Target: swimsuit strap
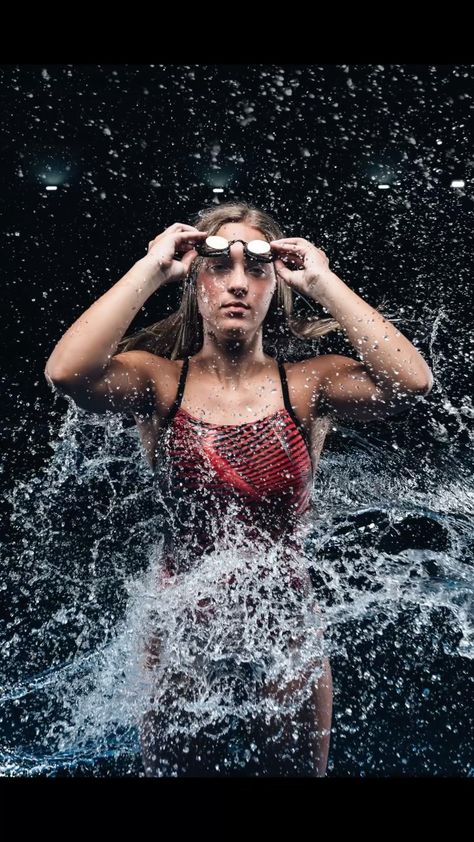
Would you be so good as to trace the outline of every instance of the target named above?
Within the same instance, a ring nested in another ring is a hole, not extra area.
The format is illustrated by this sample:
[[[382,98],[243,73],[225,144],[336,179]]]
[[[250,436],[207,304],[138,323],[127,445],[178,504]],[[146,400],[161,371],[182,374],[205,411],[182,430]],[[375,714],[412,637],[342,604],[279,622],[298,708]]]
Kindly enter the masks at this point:
[[[277,360],[281,382],[284,404],[286,409],[303,438],[310,453],[311,451],[309,437],[306,430],[300,422],[296,415],[290,402],[287,380],[286,373],[283,363]]]
[[[310,452],[310,442],[307,432],[297,417],[290,402],[286,373],[282,362],[277,361],[285,407],[297,428],[300,432],[306,444]],[[186,357],[183,362],[179,382],[177,393],[174,401],[166,418],[166,422],[170,422],[176,413],[181,403],[184,392],[185,384],[188,371],[189,357]]]
[[[181,403],[184,392],[185,385],[188,369],[189,357],[186,357],[183,362],[178,387],[177,393],[175,399],[165,420],[168,422],[170,422],[176,413]]]

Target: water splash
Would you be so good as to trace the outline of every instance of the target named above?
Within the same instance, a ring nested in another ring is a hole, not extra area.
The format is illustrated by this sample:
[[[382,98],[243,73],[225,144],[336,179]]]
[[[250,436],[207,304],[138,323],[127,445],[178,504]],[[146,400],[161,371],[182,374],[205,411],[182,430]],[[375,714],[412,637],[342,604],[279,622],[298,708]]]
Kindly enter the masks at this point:
[[[312,685],[321,675],[322,657],[346,663],[355,647],[361,672],[375,699],[381,678],[375,666],[387,640],[394,637],[391,655],[411,646],[418,657],[429,651],[470,660],[473,655],[472,604],[472,548],[474,541],[474,484],[465,462],[453,466],[450,475],[432,465],[428,473],[379,441],[345,430],[346,452],[325,451],[314,491],[314,511],[301,557],[288,557],[278,545],[259,555],[232,531],[233,545],[202,558],[169,587],[161,587],[157,569],[168,519],[152,475],[141,458],[136,432],[116,417],[95,418],[70,407],[47,466],[28,481],[17,483],[8,497],[12,509],[11,532],[2,549],[3,578],[2,591],[8,615],[2,631],[3,671],[1,694],[3,730],[0,766],[4,775],[99,774],[104,766],[140,776],[139,726],[147,712],[169,710],[158,731],[168,754],[157,774],[180,774],[180,766],[202,734],[213,740],[222,770],[257,768],[263,740],[261,725],[285,716],[296,719]],[[287,686],[305,671],[310,680],[286,698],[261,693],[265,680],[277,688]],[[309,567],[313,588],[306,593],[292,587],[292,581]],[[336,711],[334,743],[355,729],[341,729]],[[153,659],[152,639],[160,641],[160,657]],[[368,717],[375,701],[368,696],[363,717]],[[246,728],[259,721],[261,731]]]

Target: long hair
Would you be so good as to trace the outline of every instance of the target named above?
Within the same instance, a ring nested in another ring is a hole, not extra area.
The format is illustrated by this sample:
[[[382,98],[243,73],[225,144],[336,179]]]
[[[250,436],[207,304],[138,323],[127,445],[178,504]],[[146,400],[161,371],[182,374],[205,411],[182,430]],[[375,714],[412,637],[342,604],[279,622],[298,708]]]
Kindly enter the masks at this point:
[[[173,360],[197,353],[203,345],[203,325],[197,302],[196,279],[203,263],[203,257],[196,257],[184,282],[182,298],[179,308],[169,316],[157,322],[123,338],[118,345],[117,353],[139,348],[161,356],[168,357]],[[336,319],[311,316],[294,316],[293,311],[293,291],[281,278],[277,276],[276,288],[263,323],[263,333],[262,342],[264,351],[278,358],[287,351],[292,338],[308,341],[315,340],[332,331],[341,329]],[[199,230],[206,230],[212,236],[225,224],[231,222],[242,222],[259,229],[268,241],[283,238],[283,232],[274,218],[264,211],[244,202],[238,202],[209,207],[199,212],[192,224]]]

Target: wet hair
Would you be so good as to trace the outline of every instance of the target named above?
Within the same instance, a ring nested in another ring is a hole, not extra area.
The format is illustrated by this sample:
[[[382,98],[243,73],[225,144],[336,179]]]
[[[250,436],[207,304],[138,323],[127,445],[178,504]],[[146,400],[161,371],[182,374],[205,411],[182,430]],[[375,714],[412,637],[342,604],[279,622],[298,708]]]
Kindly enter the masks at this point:
[[[182,298],[178,309],[169,316],[130,335],[124,337],[118,344],[117,353],[139,348],[146,351],[175,360],[197,353],[203,345],[203,323],[198,308],[196,285],[195,281],[202,266],[204,258],[198,256],[193,262],[184,281]],[[319,318],[315,316],[296,316],[293,312],[293,292],[283,280],[277,276],[276,288],[262,326],[263,330],[262,342],[264,352],[278,358],[285,355],[289,345],[295,337],[306,342],[315,340],[332,331],[342,329],[334,318]],[[211,236],[227,223],[234,222],[244,223],[261,231],[268,241],[284,237],[283,232],[276,220],[266,212],[245,202],[234,202],[209,207],[200,211],[192,223],[199,230],[207,230]]]

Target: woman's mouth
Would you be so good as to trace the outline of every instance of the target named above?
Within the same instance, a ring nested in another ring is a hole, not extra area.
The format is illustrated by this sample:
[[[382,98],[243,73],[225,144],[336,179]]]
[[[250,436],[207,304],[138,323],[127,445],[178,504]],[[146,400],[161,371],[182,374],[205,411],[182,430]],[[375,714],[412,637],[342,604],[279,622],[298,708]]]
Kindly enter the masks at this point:
[[[221,306],[233,317],[241,315],[249,310],[249,306],[243,303],[236,302],[234,303]]]

